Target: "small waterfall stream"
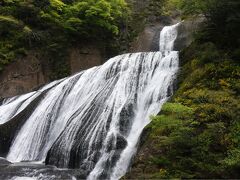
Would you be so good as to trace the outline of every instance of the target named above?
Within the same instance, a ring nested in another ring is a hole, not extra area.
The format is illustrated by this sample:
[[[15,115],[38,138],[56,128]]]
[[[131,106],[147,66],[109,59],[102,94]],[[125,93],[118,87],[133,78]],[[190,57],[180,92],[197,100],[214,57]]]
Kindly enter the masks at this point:
[[[13,141],[7,156],[8,160],[13,162],[28,161],[39,161],[65,168],[79,168],[86,171],[88,175],[88,179],[118,179],[125,174],[129,166],[131,160],[137,149],[137,144],[143,129],[150,121],[150,116],[155,115],[160,111],[161,107],[173,93],[173,85],[178,68],[178,52],[174,50],[174,42],[177,37],[177,28],[179,24],[164,27],[160,35],[160,51],[156,52],[125,54],[113,58],[109,60],[101,66],[92,68],[61,80],[55,81],[45,86],[38,90],[21,96],[5,99],[0,106],[0,126],[10,121],[30,105],[33,100],[41,96],[41,98],[36,107],[26,119]]]

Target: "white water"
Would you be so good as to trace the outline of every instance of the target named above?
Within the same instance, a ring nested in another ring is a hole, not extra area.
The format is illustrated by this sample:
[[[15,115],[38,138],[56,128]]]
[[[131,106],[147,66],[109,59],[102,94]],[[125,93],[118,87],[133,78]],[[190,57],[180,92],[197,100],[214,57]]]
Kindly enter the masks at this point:
[[[158,71],[152,79],[152,84],[150,84],[150,89],[144,95],[143,101],[139,102],[139,107],[132,127],[131,132],[127,138],[128,140],[128,146],[124,150],[119,160],[116,165],[112,174],[111,179],[120,179],[127,171],[129,167],[130,162],[137,150],[137,145],[140,136],[145,126],[150,123],[149,115],[156,115],[160,110],[162,105],[168,100],[169,96],[166,91],[166,86],[171,89],[170,96],[173,92],[173,83],[176,74],[178,70],[179,62],[179,55],[177,51],[173,51],[174,47],[174,43],[177,38],[178,33],[177,28],[181,23],[176,24],[171,26],[167,26],[163,28],[160,34],[159,48],[161,53],[166,56],[160,61],[160,68],[162,65],[162,71]],[[160,94],[162,98],[160,99],[154,98],[156,103],[151,103],[147,110],[145,109],[144,105],[146,105],[149,98],[149,91],[153,89],[155,90],[156,94]],[[139,119],[143,119],[143,121],[139,123]],[[165,78],[159,78],[163,76]]]
[[[31,92],[27,94],[21,96],[17,96],[12,98],[5,99],[0,107],[0,125],[5,123],[15,116],[19,114],[22,110],[26,108],[27,105],[37,97],[44,91],[52,87],[60,81],[55,81],[45,86],[39,90],[37,91]]]
[[[50,155],[50,162],[54,162],[53,157],[58,157],[57,165],[63,167],[68,167],[71,160],[75,159],[74,165],[80,167],[85,166],[92,171],[87,179],[95,179],[106,173],[107,178],[118,179],[126,173],[132,157],[135,154],[139,137],[143,129],[150,121],[150,115],[156,115],[164,104],[172,94],[173,90],[172,86],[178,69],[178,52],[173,51],[174,42],[177,37],[177,25],[165,27],[162,31],[160,37],[160,52],[138,53],[121,55],[111,59],[102,66],[92,68],[65,79],[51,83],[38,91],[14,98],[6,100],[0,108],[0,124],[6,123],[22,111],[38,96],[42,96],[42,99],[20,130],[12,143],[7,159],[13,162],[17,162],[25,160],[32,161],[44,161],[48,152]],[[72,155],[78,159],[71,158]],[[96,162],[93,166],[91,162]]]
[[[177,38],[178,34],[178,33],[177,29],[180,24],[181,23],[177,23],[177,24],[170,26],[168,26],[164,27],[160,33],[159,48],[161,52],[164,52],[173,51],[174,47],[174,43]]]

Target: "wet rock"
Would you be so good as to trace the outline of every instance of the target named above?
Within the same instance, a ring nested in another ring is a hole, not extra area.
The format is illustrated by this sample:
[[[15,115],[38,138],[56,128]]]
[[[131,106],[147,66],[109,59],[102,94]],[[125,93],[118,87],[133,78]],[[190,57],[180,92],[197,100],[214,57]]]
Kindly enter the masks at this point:
[[[91,44],[86,45],[82,46],[84,47],[74,48],[69,51],[69,58],[71,74],[73,74],[80,71],[80,70],[84,70],[95,66],[101,65],[105,60],[104,55],[103,57],[102,51],[98,46]]]
[[[73,176],[80,180],[82,179],[86,179],[88,174],[89,174],[89,173],[83,170],[79,169],[74,169],[76,170],[72,170],[70,171],[72,175],[75,175]]]
[[[179,18],[174,18],[167,16],[163,16],[161,17],[160,17],[156,20],[150,24],[146,25],[142,32],[138,35],[131,45],[130,52],[144,52],[155,51],[159,51],[159,43],[160,33],[164,26],[175,24],[178,20],[179,22]]]
[[[41,180],[64,180],[83,179],[81,178],[76,178],[75,174],[79,176],[79,177],[83,177],[85,176],[80,176],[81,173],[76,170],[60,169],[59,169],[54,166],[47,166],[43,164],[26,162],[11,164],[10,164],[6,166],[0,166],[0,178],[1,180],[19,178],[26,179],[31,178]]]
[[[178,36],[175,42],[174,49],[174,50],[179,51],[185,48],[191,44],[193,42],[194,38],[194,33],[196,33],[202,25],[203,24],[205,19],[203,17],[199,16],[199,17],[194,19],[184,20],[178,27]]]
[[[117,137],[116,146],[116,150],[123,150],[127,145],[128,144],[126,140],[123,136],[119,135]]]
[[[0,74],[0,97],[9,97],[25,93],[31,91],[32,89],[44,84],[49,81],[46,77],[44,73],[44,71],[40,63],[40,61],[37,57],[37,53],[29,52],[27,56],[23,57],[24,58],[17,59],[12,63],[5,67],[5,68]]]
[[[4,158],[0,157],[0,166],[6,166],[11,164],[13,164]]]
[[[130,103],[126,105],[125,105],[123,109],[121,110],[120,115],[119,127],[121,134],[126,135],[129,133],[130,129],[130,128],[132,125],[133,118],[135,114],[134,113],[134,104]]]

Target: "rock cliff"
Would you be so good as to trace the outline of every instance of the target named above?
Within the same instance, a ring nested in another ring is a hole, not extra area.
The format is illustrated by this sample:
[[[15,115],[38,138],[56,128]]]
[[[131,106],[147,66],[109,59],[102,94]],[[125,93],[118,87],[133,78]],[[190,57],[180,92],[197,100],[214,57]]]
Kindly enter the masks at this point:
[[[36,89],[50,81],[51,68],[49,68],[47,60],[36,52],[28,52],[26,56],[21,58],[17,59],[6,67],[5,67],[4,71],[0,73],[0,99],[2,98],[9,97],[22,94]],[[68,54],[66,60],[70,67],[70,73],[73,74],[79,71],[84,70],[90,68],[94,66],[101,65],[105,60],[105,56],[103,50],[96,45],[91,44],[89,45],[81,46],[69,49]]]

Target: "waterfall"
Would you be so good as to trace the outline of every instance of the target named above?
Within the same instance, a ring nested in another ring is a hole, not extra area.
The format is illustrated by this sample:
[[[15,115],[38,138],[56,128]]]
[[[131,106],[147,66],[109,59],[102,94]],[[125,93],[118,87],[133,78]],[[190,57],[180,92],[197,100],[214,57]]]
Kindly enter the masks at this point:
[[[52,82],[38,90],[21,96],[5,99],[0,106],[0,126],[10,121],[30,105],[37,97],[41,97],[37,105],[26,119],[13,140],[7,156],[7,159],[13,162],[28,161],[39,161],[65,168],[79,168],[85,170],[88,175],[88,179],[118,179],[126,173],[132,158],[136,151],[139,138],[145,126],[150,123],[150,116],[155,115],[160,111],[161,107],[173,93],[173,85],[178,68],[178,52],[173,50],[174,42],[177,37],[177,28],[178,24],[164,27],[160,35],[160,51],[156,52],[125,54],[112,58],[103,65],[86,70],[67,78]]]
[[[177,24],[170,26],[168,26],[164,27],[160,33],[159,48],[160,51],[162,52],[166,52],[173,51],[174,47],[174,43],[177,38],[178,34],[178,33],[177,29],[180,24],[181,23],[177,23]]]

